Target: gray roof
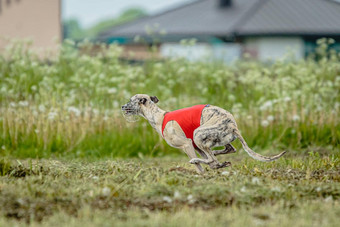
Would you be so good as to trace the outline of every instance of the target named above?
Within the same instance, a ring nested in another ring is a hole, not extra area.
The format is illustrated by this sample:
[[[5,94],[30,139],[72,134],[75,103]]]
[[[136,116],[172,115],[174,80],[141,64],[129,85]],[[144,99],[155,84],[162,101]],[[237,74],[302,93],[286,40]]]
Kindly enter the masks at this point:
[[[340,35],[340,4],[330,0],[264,0],[255,12],[253,12],[251,16],[236,28],[236,33],[246,35],[287,34],[316,35],[321,34],[333,34]]]
[[[204,36],[208,35],[215,36],[274,35],[278,34],[283,35],[299,34],[304,35],[316,35],[331,34],[340,35],[340,4],[331,0],[233,0],[231,7],[219,8],[217,0],[199,0],[186,5],[157,15],[145,17],[136,21],[125,24],[108,30],[99,36],[103,39],[113,37],[133,37],[137,35],[147,36],[146,27],[156,27],[158,31],[165,30],[168,37],[175,36]]]

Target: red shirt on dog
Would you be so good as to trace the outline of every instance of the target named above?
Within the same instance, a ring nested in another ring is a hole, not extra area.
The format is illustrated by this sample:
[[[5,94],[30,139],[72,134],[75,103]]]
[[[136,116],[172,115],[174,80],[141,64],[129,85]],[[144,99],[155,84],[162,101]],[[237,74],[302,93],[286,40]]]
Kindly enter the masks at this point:
[[[184,132],[186,136],[186,137],[191,139],[194,147],[197,148],[196,144],[194,142],[193,138],[193,134],[194,130],[200,126],[200,123],[202,111],[207,105],[198,105],[190,107],[181,109],[166,113],[162,124],[162,134],[164,137],[163,132],[166,125],[169,121],[176,121]]]

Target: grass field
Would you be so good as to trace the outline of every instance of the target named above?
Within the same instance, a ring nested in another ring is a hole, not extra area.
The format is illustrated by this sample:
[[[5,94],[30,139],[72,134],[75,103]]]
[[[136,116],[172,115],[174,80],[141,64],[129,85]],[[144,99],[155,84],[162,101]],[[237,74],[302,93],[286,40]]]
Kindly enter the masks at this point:
[[[60,55],[45,62],[29,50],[29,43],[12,43],[0,57],[0,226],[30,225],[35,226],[190,226],[255,226],[337,226],[340,213],[340,94],[340,55],[331,50],[332,39],[321,39],[315,55],[305,60],[293,61],[289,55],[284,59],[268,63],[260,63],[246,58],[231,65],[225,65],[219,62],[189,62],[182,59],[162,60],[151,59],[143,64],[130,65],[119,59],[121,48],[115,45],[102,46],[97,54],[91,53],[93,43],[74,44],[70,41],[64,42]],[[272,163],[260,163],[246,155],[238,141],[232,142],[239,152],[217,158],[221,161],[232,161],[232,167],[218,170],[208,170],[202,175],[197,175],[185,154],[168,146],[144,120],[134,123],[127,123],[120,113],[120,108],[135,92],[155,95],[160,99],[159,106],[166,111],[203,103],[220,106],[230,111],[235,117],[243,136],[251,148],[263,155],[276,154],[284,150],[288,151],[284,158]]]
[[[240,154],[230,155],[221,159],[232,161],[233,167],[220,170],[208,170],[204,175],[198,175],[186,159],[175,157],[136,159],[121,159],[95,162],[60,160],[39,160],[1,161],[2,174],[0,188],[1,193],[0,210],[3,215],[0,219],[0,225],[7,226],[22,223],[28,223],[34,225],[58,226],[62,225],[75,226],[91,226],[95,225],[106,226],[185,226],[250,226],[254,225],[275,226],[337,226],[340,213],[340,158],[339,153],[331,153],[326,156],[311,154],[305,157],[297,157],[290,155],[274,163],[260,163]]]

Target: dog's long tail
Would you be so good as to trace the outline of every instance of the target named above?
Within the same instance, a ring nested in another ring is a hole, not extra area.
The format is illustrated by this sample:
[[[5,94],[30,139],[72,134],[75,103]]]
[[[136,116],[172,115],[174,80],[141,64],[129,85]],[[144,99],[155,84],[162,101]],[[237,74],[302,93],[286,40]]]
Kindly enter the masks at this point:
[[[249,147],[244,139],[238,130],[237,129],[233,132],[235,132],[235,134],[242,144],[242,145],[244,149],[248,154],[248,155],[257,160],[264,162],[268,162],[273,161],[279,158],[285,154],[287,152],[285,151],[277,155],[271,156],[272,157],[263,156],[255,152]]]

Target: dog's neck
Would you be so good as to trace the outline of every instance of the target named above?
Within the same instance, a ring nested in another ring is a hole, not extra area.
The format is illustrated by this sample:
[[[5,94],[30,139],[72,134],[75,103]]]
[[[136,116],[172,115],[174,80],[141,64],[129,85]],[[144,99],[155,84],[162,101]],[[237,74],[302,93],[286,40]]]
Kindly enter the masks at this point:
[[[144,108],[143,113],[143,117],[147,120],[148,120],[151,126],[162,136],[162,125],[166,111],[165,111],[160,108],[155,104],[153,104],[148,107],[149,108]]]

